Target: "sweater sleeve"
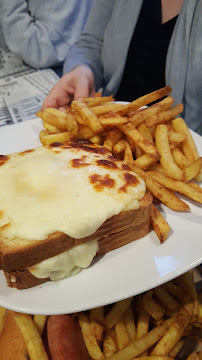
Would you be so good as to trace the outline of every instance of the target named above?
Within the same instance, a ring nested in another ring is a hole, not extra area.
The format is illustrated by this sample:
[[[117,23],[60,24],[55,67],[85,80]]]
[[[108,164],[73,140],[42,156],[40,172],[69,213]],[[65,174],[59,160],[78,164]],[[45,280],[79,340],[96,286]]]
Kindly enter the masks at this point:
[[[51,67],[62,64],[66,56],[69,49],[78,38],[83,29],[90,11],[93,0],[60,0],[55,1],[51,0],[42,1],[40,0],[15,0],[9,1],[5,0],[1,0],[1,6],[0,10],[1,22],[6,42],[11,51],[21,55],[24,61],[31,66],[37,68]]]
[[[95,79],[95,89],[98,90],[102,85],[102,49],[103,41],[105,30],[110,19],[114,6],[115,0],[95,0],[92,10],[89,17],[85,28],[78,41],[70,50],[64,64],[64,73],[68,73],[74,68],[79,65],[85,65],[89,67],[92,71],[94,75]]]

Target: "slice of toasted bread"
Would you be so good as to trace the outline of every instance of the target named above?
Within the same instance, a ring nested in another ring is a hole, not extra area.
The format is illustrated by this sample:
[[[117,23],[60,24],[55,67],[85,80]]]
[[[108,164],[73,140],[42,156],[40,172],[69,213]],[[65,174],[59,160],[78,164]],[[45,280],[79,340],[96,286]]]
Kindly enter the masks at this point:
[[[53,256],[57,255],[62,252],[82,243],[88,241],[95,239],[99,239],[99,250],[97,255],[103,254],[127,244],[146,235],[149,231],[151,206],[153,197],[150,194],[146,193],[145,197],[141,200],[139,209],[127,211],[108,219],[95,233],[88,237],[81,239],[73,239],[64,234],[58,232],[50,236],[47,240],[41,241],[26,241],[24,247],[17,246],[18,241],[11,248],[1,245],[1,263],[9,286],[21,289],[32,287],[48,281],[50,279],[39,279],[32,275],[27,268]]]

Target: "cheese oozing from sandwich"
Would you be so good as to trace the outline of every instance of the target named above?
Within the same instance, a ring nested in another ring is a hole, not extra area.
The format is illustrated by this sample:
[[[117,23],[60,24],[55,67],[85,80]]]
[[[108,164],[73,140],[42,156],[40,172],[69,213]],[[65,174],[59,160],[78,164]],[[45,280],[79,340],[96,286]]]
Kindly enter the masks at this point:
[[[74,247],[69,250],[62,253],[58,255],[45,260],[28,269],[35,277],[40,278],[48,278],[53,281],[60,280],[70,276],[75,275],[81,271],[82,269],[86,268],[90,265],[98,250],[98,240],[93,240],[88,242]]]
[[[0,155],[0,236],[12,240],[16,239],[35,240],[45,240],[49,235],[58,231],[62,232],[73,238],[78,239],[91,235],[109,218],[126,210],[139,208],[139,200],[145,196],[145,183],[124,163],[114,158],[106,148],[92,144],[74,141],[63,145],[58,143],[6,156]]]

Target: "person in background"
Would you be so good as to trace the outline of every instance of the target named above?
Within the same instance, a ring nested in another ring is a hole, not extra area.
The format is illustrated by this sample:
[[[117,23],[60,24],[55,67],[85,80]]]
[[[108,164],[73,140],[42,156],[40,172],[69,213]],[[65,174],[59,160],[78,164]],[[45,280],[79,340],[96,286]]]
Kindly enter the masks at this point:
[[[43,1],[39,0],[1,0],[0,11],[0,19],[6,44],[11,51],[22,56],[23,61],[32,67],[39,69],[50,67],[58,67],[62,66],[65,58],[70,47],[75,43],[84,27],[92,6],[93,0],[47,0]]]
[[[44,103],[42,109],[52,106],[57,108],[66,105],[73,99],[78,99],[91,95],[100,88],[103,88],[103,96],[113,94],[117,100],[130,101],[147,93],[169,84],[173,88],[172,95],[176,104],[183,102],[184,106],[183,117],[190,128],[202,135],[202,11],[202,0],[109,0],[96,0],[83,33],[77,43],[72,47],[64,64],[64,75],[51,91]]]

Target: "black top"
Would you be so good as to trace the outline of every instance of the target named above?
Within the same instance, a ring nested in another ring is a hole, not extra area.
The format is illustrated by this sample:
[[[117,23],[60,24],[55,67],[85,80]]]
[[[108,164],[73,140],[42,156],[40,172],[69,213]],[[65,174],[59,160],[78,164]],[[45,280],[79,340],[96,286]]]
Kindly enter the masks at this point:
[[[144,0],[140,13],[137,24],[134,30],[129,49],[122,79],[118,92],[115,96],[116,100],[131,101],[141,96],[165,86],[165,66],[168,47],[177,18],[177,16],[162,25],[161,20],[161,0]]]

